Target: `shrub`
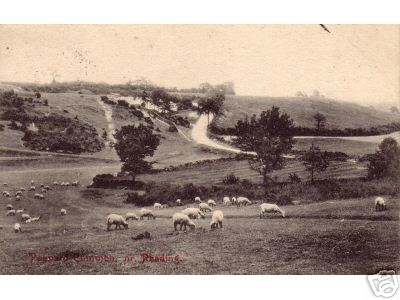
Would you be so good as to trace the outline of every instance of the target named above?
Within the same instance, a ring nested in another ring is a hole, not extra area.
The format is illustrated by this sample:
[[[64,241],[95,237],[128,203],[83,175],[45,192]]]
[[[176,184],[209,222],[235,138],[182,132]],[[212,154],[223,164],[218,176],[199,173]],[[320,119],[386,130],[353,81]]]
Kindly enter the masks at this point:
[[[292,183],[299,183],[301,182],[301,178],[296,174],[298,173],[290,173],[289,176],[289,181]]]
[[[178,132],[178,130],[175,125],[170,125],[168,129],[169,132]]]
[[[240,178],[236,176],[232,173],[228,175],[223,179],[223,183],[227,185],[231,185],[236,184],[240,181]]]

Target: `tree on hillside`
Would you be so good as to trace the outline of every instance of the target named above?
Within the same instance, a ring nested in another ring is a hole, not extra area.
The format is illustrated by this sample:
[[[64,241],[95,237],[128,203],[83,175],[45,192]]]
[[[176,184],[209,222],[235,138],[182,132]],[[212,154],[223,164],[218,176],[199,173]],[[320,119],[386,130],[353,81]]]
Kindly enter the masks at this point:
[[[198,115],[207,114],[208,118],[208,125],[209,123],[209,118],[210,114],[214,115],[215,116],[219,114],[221,112],[223,104],[225,100],[225,96],[223,93],[217,92],[213,92],[206,98],[201,99],[198,104]]]
[[[134,181],[137,175],[151,170],[152,164],[144,159],[148,156],[152,156],[157,148],[160,142],[159,138],[154,134],[150,128],[142,124],[138,126],[131,125],[120,127],[122,129],[116,130],[114,136],[116,140],[114,147],[122,163],[123,163],[121,171],[129,172],[132,176]]]
[[[369,179],[389,177],[394,178],[400,178],[400,148],[397,142],[394,138],[385,138],[379,146],[379,150],[374,154],[370,155],[368,158],[368,177]]]
[[[263,185],[266,198],[268,195],[268,184],[271,179],[270,175],[272,171],[282,169],[284,165],[284,154],[289,152],[292,148],[295,142],[291,133],[294,126],[293,120],[285,113],[280,113],[279,107],[272,107],[272,109],[261,113],[259,117],[253,115],[250,119],[246,117],[244,120],[239,120],[235,127],[237,134],[236,143],[242,151],[251,152],[255,152],[255,155],[249,154],[248,161],[251,168],[259,172],[263,177]]]
[[[313,117],[315,121],[315,125],[317,129],[318,134],[319,134],[321,129],[325,127],[326,122],[326,118],[324,114],[317,112]]]
[[[151,93],[150,98],[154,108],[155,109],[156,107],[161,105],[165,99],[168,99],[168,94],[164,89],[160,88],[155,88]]]
[[[314,184],[315,173],[319,173],[324,171],[328,168],[329,164],[326,153],[321,152],[321,150],[312,143],[312,144],[309,150],[303,155],[301,159],[306,169],[310,174],[312,184],[313,182]]]

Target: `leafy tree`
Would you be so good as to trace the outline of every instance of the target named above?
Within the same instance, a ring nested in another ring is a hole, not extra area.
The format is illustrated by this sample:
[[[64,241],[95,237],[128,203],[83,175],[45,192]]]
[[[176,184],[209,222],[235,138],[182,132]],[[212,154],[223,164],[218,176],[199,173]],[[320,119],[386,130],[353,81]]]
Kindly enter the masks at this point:
[[[322,152],[321,151],[318,147],[314,146],[313,142],[309,150],[303,155],[301,159],[306,169],[310,174],[312,184],[313,182],[314,184],[315,173],[319,173],[324,171],[328,168],[329,164],[329,161],[326,153]]]
[[[145,161],[145,157],[153,155],[160,142],[158,136],[154,135],[150,128],[142,124],[138,126],[130,125],[121,127],[121,129],[117,130],[114,135],[116,142],[114,146],[116,151],[119,156],[122,163],[123,163],[121,171],[128,172],[133,176],[133,180],[135,180],[136,175],[141,174],[151,169],[151,162]]]
[[[151,93],[151,94],[150,98],[155,110],[156,105],[157,106],[160,106],[163,102],[166,98],[167,100],[169,96],[168,94],[164,89],[160,88],[155,88]]]
[[[210,114],[214,115],[214,116],[218,115],[221,111],[223,104],[225,100],[225,95],[222,93],[218,92],[214,92],[211,94],[206,98],[201,99],[198,104],[198,115],[207,114],[208,118],[208,124],[209,122],[209,118]]]
[[[41,98],[41,94],[38,92],[36,92],[35,95],[37,99],[40,99]]]
[[[265,196],[268,197],[268,183],[271,179],[270,175],[272,171],[282,169],[284,165],[284,154],[289,152],[292,148],[295,142],[291,133],[294,126],[293,120],[285,113],[280,113],[279,107],[272,107],[272,109],[261,113],[259,117],[253,115],[250,119],[246,118],[238,121],[235,127],[238,137],[234,140],[241,150],[248,152],[254,152],[256,155],[249,155],[248,160],[251,168],[259,172],[263,177],[263,184]]]
[[[326,116],[318,112],[313,117],[315,121],[315,125],[317,129],[318,135],[320,131],[320,130],[325,127],[326,121]]]
[[[385,138],[379,146],[379,150],[374,154],[370,155],[368,158],[368,178],[372,179],[375,178],[383,178],[385,177],[400,178],[400,148],[397,142],[394,138]]]

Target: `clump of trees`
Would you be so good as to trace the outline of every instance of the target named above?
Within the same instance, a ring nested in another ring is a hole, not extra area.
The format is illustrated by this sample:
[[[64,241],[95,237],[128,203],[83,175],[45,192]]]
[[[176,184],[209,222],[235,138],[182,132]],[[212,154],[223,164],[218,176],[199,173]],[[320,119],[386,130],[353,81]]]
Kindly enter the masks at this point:
[[[146,157],[153,156],[155,151],[159,145],[160,141],[157,135],[153,134],[152,129],[147,126],[141,124],[137,126],[133,125],[124,126],[117,130],[114,135],[116,141],[114,147],[122,163],[122,172],[126,172],[131,175],[134,182],[137,175],[150,171],[152,167],[152,163],[145,160]]]
[[[368,178],[371,179],[377,178],[378,179],[387,177],[392,178],[400,179],[400,148],[397,142],[394,138],[385,138],[379,146],[379,150],[377,150],[375,154],[369,155],[367,159],[368,161]]]
[[[305,152],[301,158],[301,160],[303,163],[307,172],[309,172],[310,176],[311,182],[314,183],[315,174],[320,173],[324,171],[328,168],[330,162],[329,161],[327,153],[322,151],[312,143],[312,144],[309,150]]]
[[[290,151],[295,143],[291,131],[293,128],[293,120],[285,113],[281,113],[278,107],[272,107],[272,109],[262,112],[259,116],[253,115],[250,119],[246,118],[238,121],[235,128],[238,135],[235,142],[242,151],[250,152],[254,152],[255,155],[249,155],[248,161],[252,169],[257,171],[263,176],[263,184],[265,197],[268,197],[268,186],[271,179],[271,171],[276,170],[283,169],[285,161],[284,155]]]
[[[210,114],[214,115],[215,116],[221,113],[223,104],[225,100],[225,96],[223,93],[219,92],[212,92],[208,97],[201,99],[200,100],[198,104],[198,115],[207,114],[208,118],[208,124],[209,122],[209,118]]]

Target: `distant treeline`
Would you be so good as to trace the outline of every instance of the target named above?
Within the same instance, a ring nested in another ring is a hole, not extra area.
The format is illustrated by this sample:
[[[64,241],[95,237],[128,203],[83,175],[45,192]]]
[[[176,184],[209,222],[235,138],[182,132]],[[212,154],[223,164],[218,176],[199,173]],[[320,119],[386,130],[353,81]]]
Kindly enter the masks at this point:
[[[295,136],[353,136],[370,136],[388,134],[398,131],[400,131],[400,122],[393,122],[386,125],[377,126],[368,128],[356,128],[334,129],[329,129],[323,128],[319,130],[316,128],[312,128],[297,126],[292,129],[292,134]],[[236,128],[223,128],[217,125],[213,122],[209,127],[210,132],[217,135],[238,135]]]

